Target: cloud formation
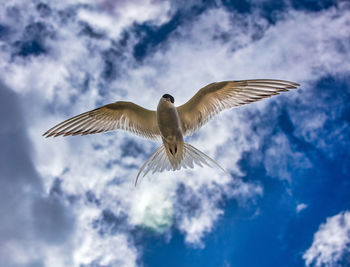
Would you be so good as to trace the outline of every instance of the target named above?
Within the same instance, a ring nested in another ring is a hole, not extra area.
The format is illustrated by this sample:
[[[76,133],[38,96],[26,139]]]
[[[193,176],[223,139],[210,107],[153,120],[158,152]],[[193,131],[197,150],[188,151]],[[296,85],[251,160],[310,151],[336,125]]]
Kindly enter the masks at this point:
[[[314,235],[313,241],[311,247],[303,254],[303,258],[307,266],[344,266],[349,263],[348,260],[350,249],[349,251],[350,241],[350,211],[345,211],[338,214],[328,218],[325,223],[321,224],[318,230]]]
[[[298,204],[296,208],[296,212],[299,213],[304,210],[308,207],[308,205],[304,203],[299,203],[301,204]]]
[[[57,194],[47,194],[43,193],[42,177],[37,173],[32,157],[33,152],[28,137],[18,95],[0,81],[0,98],[7,100],[0,105],[0,120],[2,126],[0,132],[0,143],[1,147],[0,156],[0,210],[2,219],[0,226],[0,241],[2,245],[0,249],[0,256],[3,266],[27,266],[31,264],[46,265],[49,257],[55,255],[54,248],[62,246],[61,251],[66,253],[69,248],[66,242],[74,231],[74,217],[72,211],[68,208],[69,204]],[[51,249],[50,256],[46,253]]]
[[[342,131],[329,127],[323,139],[318,137],[329,121],[330,103],[338,105],[341,97],[330,100],[313,87],[320,79],[329,75],[344,76],[350,70],[349,19],[349,7],[345,4],[314,13],[292,10],[281,14],[274,25],[257,13],[243,14],[229,11],[219,4],[192,15],[191,5],[179,6],[167,2],[149,1],[100,1],[61,1],[49,4],[16,0],[6,2],[1,9],[0,52],[0,69],[8,88],[4,91],[2,107],[6,110],[13,108],[13,117],[1,118],[10,129],[3,134],[2,142],[18,147],[2,160],[3,168],[4,198],[13,200],[18,211],[7,221],[1,221],[3,232],[15,233],[13,221],[24,224],[30,222],[32,226],[17,236],[34,236],[38,240],[40,254],[33,258],[33,250],[26,251],[29,240],[12,239],[0,253],[11,266],[25,266],[36,263],[45,266],[78,266],[83,265],[136,266],[142,257],[142,249],[137,244],[138,233],[155,232],[170,239],[174,227],[183,234],[186,243],[199,248],[205,247],[204,237],[213,230],[225,211],[222,202],[232,198],[244,209],[263,196],[264,189],[258,179],[248,182],[243,179],[245,174],[240,165],[243,153],[254,153],[253,162],[262,162],[267,175],[292,183],[293,179],[292,171],[308,169],[313,165],[310,156],[292,142],[294,137],[320,149],[329,150],[327,138],[339,137],[340,142],[347,143],[345,123]],[[214,81],[248,78],[276,78],[292,80],[302,84],[301,90],[230,111],[224,112],[189,138],[189,142],[215,159],[233,175],[229,179],[213,169],[197,169],[145,177],[135,190],[133,183],[139,167],[159,144],[120,132],[95,136],[49,139],[43,139],[41,134],[54,124],[78,113],[118,100],[128,100],[154,110],[159,97],[166,92],[175,96],[175,103],[179,105],[186,101],[201,87]],[[135,47],[142,45],[148,32],[156,32],[169,23],[180,9],[185,15],[163,41],[146,48],[144,58],[135,56]],[[22,192],[24,202],[12,197],[8,192]],[[14,120],[25,126],[25,131],[18,131]],[[14,262],[19,252],[22,256],[22,262]],[[5,205],[1,209],[6,215],[9,207]],[[18,113],[20,106],[26,111],[22,114]],[[8,139],[15,132],[16,139]],[[63,259],[52,264],[52,259]],[[14,164],[21,166],[22,174]],[[280,126],[282,120],[286,128]]]

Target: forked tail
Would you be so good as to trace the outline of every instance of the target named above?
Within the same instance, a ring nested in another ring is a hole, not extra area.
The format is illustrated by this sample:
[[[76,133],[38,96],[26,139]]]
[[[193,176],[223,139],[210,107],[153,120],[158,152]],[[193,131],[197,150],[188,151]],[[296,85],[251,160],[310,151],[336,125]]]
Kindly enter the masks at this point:
[[[169,153],[168,154],[164,145],[162,145],[148,158],[139,171],[136,178],[135,185],[136,187],[138,180],[139,176],[143,173],[143,177],[148,174],[151,170],[153,175],[156,172],[162,172],[165,170],[178,170],[182,168],[193,168],[195,164],[201,167],[204,165],[211,167],[217,166],[219,168],[227,174],[226,170],[224,169],[216,162],[208,156],[191,145],[187,143],[184,143],[183,151],[179,156],[183,158],[180,160],[174,161]]]

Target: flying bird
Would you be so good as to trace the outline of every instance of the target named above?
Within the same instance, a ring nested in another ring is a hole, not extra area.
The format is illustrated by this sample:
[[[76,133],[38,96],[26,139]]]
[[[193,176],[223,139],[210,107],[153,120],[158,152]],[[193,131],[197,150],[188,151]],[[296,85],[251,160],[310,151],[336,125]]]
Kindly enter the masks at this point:
[[[208,156],[191,145],[184,142],[184,137],[192,134],[218,113],[223,110],[251,103],[298,87],[300,85],[290,81],[270,79],[249,80],[214,82],[200,89],[191,99],[181,106],[174,106],[174,97],[165,93],[160,99],[156,110],[149,110],[131,102],[118,101],[75,116],[60,123],[45,132],[42,136],[49,137],[83,135],[100,133],[119,129],[128,131],[152,139],[161,139],[163,144],[148,158],[139,171],[136,178],[135,187],[141,172],[144,176],[149,172],[161,172],[165,170],[177,170],[188,167],[193,168],[195,164],[200,166],[205,165],[212,167],[214,165],[224,170],[221,166]]]

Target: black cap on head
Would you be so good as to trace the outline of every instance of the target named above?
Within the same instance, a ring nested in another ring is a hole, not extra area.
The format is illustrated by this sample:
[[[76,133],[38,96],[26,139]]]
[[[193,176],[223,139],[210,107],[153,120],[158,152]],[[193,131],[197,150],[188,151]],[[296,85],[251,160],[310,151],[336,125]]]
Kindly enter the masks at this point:
[[[170,99],[171,103],[174,103],[174,97],[168,94],[164,94],[163,97],[163,98],[168,99]]]

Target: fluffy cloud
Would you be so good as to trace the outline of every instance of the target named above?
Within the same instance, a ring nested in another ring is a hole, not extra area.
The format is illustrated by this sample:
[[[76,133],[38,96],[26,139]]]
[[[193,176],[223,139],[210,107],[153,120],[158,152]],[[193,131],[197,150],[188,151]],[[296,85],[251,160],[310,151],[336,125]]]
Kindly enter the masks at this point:
[[[117,266],[135,266],[142,252],[137,249],[133,239],[134,229],[151,230],[168,235],[172,225],[184,234],[187,243],[202,247],[205,234],[211,231],[224,212],[220,202],[226,198],[237,199],[242,208],[264,194],[260,183],[246,183],[241,178],[244,174],[238,165],[245,151],[254,151],[256,161],[263,162],[268,175],[291,181],[290,168],[308,168],[311,164],[306,156],[291,144],[285,132],[274,129],[281,109],[285,106],[298,136],[310,142],[316,142],[318,129],[322,128],[327,119],[322,117],[312,124],[315,115],[306,103],[314,98],[314,92],[307,89],[321,77],[328,74],[344,75],[350,68],[348,57],[349,16],[347,7],[335,8],[312,14],[294,11],[284,14],[274,26],[257,14],[243,15],[228,12],[223,6],[209,9],[176,29],[163,44],[156,48],[140,62],[133,57],[133,48],[143,37],[134,32],[133,24],[146,22],[155,29],[169,20],[176,11],[166,2],[141,1],[137,2],[121,1],[102,1],[97,4],[93,1],[60,1],[53,5],[39,8],[34,2],[24,4],[19,1],[7,1],[1,12],[4,25],[11,25],[8,35],[1,39],[1,56],[0,69],[7,85],[21,96],[30,140],[24,144],[33,143],[33,149],[27,152],[34,164],[29,170],[36,172],[34,181],[42,186],[41,197],[37,199],[33,212],[37,217],[28,233],[37,233],[43,228],[44,237],[42,244],[51,243],[34,259],[31,251],[25,251],[27,243],[18,241],[10,243],[0,253],[9,257],[21,253],[24,265],[43,259],[43,264],[53,266],[49,259],[62,257],[62,262],[55,262],[56,266],[74,266],[94,264]],[[164,173],[144,178],[135,190],[133,183],[139,167],[159,144],[120,132],[95,136],[49,139],[43,139],[41,135],[50,126],[70,116],[116,100],[129,100],[154,110],[159,98],[165,91],[175,96],[176,105],[184,103],[201,87],[212,81],[247,78],[278,78],[296,81],[303,85],[303,90],[260,102],[237,110],[225,112],[187,140],[192,144],[215,159],[231,173],[233,177],[227,177],[215,169],[197,169],[171,173]],[[65,229],[59,228],[60,238],[53,234],[56,221],[66,225]],[[290,102],[298,102],[304,105],[302,110],[292,110]],[[42,219],[51,209],[56,211],[48,218]],[[325,102],[322,97],[317,103],[321,108]],[[22,180],[19,188],[26,188]],[[63,248],[63,239],[69,251]],[[24,221],[33,219],[25,216]],[[17,20],[12,15],[19,14]]]
[[[166,23],[170,17],[170,3],[167,1],[143,1],[139,0],[135,1],[117,1],[105,0],[98,4],[99,8],[94,10],[84,9],[79,9],[77,16],[79,20],[89,23],[93,28],[107,33],[110,38],[119,38],[124,29],[131,26],[132,24],[137,23],[141,24],[147,22],[155,26]]]
[[[344,266],[349,263],[347,258],[342,258],[349,255],[350,237],[350,211],[345,211],[331,217],[327,218],[325,223],[321,224],[318,230],[314,235],[313,243],[309,249],[304,253],[303,258],[307,266]]]
[[[299,203],[301,204],[298,204],[296,208],[296,212],[299,213],[303,210],[305,210],[308,206],[308,205],[304,203]]]
[[[0,119],[2,126],[0,132],[0,143],[2,148],[0,152],[0,211],[2,219],[0,226],[0,241],[2,245],[0,251],[1,263],[6,266],[27,266],[35,263],[39,264],[45,262],[51,257],[56,256],[56,247],[62,254],[69,252],[69,237],[74,231],[75,224],[74,215],[66,200],[51,191],[48,195],[43,189],[42,178],[37,172],[32,159],[32,148],[29,144],[28,137],[18,96],[5,85],[0,82],[0,98],[7,100],[0,105]]]

